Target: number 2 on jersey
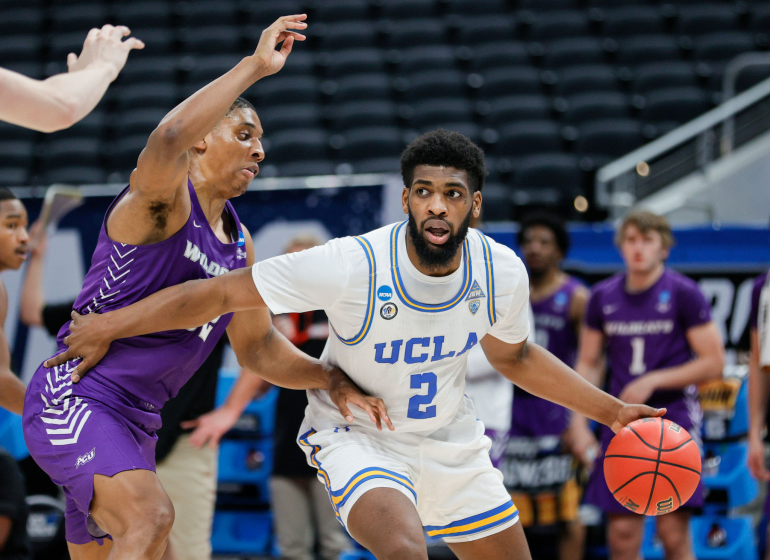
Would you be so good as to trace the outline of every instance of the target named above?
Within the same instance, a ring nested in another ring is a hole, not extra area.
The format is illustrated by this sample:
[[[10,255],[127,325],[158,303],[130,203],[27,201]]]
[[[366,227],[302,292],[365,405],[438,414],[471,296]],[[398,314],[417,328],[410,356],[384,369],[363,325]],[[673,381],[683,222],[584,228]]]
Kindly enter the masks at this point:
[[[410,378],[410,388],[415,389],[422,389],[423,385],[428,385],[427,394],[420,394],[412,396],[409,400],[407,417],[414,419],[427,419],[436,417],[436,405],[427,406],[422,411],[420,407],[424,405],[429,405],[434,398],[437,392],[437,376],[432,372],[419,374],[413,374]]]
[[[644,361],[645,339],[641,337],[635,337],[630,339],[630,343],[632,348],[632,358],[629,372],[633,375],[639,375],[643,374],[647,371],[647,367]]]

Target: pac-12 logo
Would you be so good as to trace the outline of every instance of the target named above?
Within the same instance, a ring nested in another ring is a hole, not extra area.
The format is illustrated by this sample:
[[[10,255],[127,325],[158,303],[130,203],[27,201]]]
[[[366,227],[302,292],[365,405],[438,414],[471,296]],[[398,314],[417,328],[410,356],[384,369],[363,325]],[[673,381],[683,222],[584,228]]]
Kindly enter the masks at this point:
[[[476,314],[480,307],[480,299],[476,299],[469,302],[469,308],[472,314]]]
[[[395,318],[398,312],[397,306],[393,303],[385,303],[380,310],[380,314],[383,319],[388,320]]]
[[[386,285],[382,285],[377,291],[377,296],[380,300],[385,301],[390,300],[393,296],[392,288]]]

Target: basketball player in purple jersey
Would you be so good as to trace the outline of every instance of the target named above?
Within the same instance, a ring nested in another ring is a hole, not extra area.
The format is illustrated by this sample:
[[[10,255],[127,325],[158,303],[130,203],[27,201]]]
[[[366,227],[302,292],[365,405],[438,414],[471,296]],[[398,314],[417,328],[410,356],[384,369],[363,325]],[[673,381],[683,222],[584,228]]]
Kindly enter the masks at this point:
[[[721,376],[724,360],[723,342],[711,318],[709,305],[693,281],[664,266],[674,240],[666,218],[644,211],[628,214],[618,229],[616,241],[625,264],[625,270],[593,287],[580,340],[576,370],[595,384],[600,385],[605,353],[608,367],[607,391],[627,402],[667,408],[667,418],[688,430],[694,438],[698,438],[702,414],[697,398],[697,384]],[[644,517],[631,513],[614,499],[605,482],[602,465],[604,453],[613,435],[602,428],[600,454],[586,493],[586,501],[599,507],[608,515],[607,538],[611,560],[638,560],[644,527]],[[682,509],[657,518],[658,532],[668,560],[694,560],[689,537],[689,508],[703,505],[702,485]],[[576,430],[583,432],[583,442],[591,438],[585,419],[575,416]]]
[[[0,272],[6,270],[16,270],[20,268],[26,259],[29,236],[27,232],[27,212],[21,201],[8,189],[0,188]],[[11,359],[10,350],[4,328],[8,307],[8,296],[4,284],[0,280],[0,406],[21,416],[22,412],[25,388],[22,382],[11,370]]]
[[[565,434],[570,423],[571,413],[563,407],[514,386],[514,401],[509,439],[510,445],[501,467],[504,473],[540,472],[540,477],[513,476],[505,481],[514,496],[524,526],[545,526],[560,524],[559,557],[563,560],[581,560],[584,547],[584,529],[578,518],[580,491],[576,479],[573,456],[569,451]],[[561,271],[561,264],[569,249],[569,235],[560,219],[551,214],[541,213],[524,220],[518,234],[518,242],[529,274],[530,286],[530,301],[535,323],[535,341],[572,368],[575,364],[578,336],[589,295],[588,289],[576,279]]]
[[[31,455],[55,482],[63,486],[67,500],[66,535],[73,560],[100,558],[155,560],[163,554],[174,517],[173,508],[154,471],[155,432],[160,426],[160,410],[204,361],[225,330],[242,366],[283,387],[330,389],[347,416],[350,410],[338,399],[355,401],[372,413],[371,398],[361,396],[342,373],[304,355],[272,328],[269,311],[262,310],[220,315],[199,327],[125,339],[115,345],[93,373],[78,383],[73,373],[77,360],[50,369],[40,366],[28,387],[24,408],[24,433]],[[163,288],[190,280],[213,277],[254,263],[251,235],[240,223],[229,200],[245,192],[264,157],[261,126],[253,107],[237,96],[256,81],[281,69],[295,41],[305,39],[291,30],[305,28],[304,15],[283,17],[263,32],[254,55],[244,58],[235,68],[173,109],[152,133],[125,190],[114,201],[106,215],[89,272],[74,307],[79,313],[105,312],[127,306]],[[64,325],[58,336],[60,347],[69,329]],[[110,534],[112,541],[99,542]]]

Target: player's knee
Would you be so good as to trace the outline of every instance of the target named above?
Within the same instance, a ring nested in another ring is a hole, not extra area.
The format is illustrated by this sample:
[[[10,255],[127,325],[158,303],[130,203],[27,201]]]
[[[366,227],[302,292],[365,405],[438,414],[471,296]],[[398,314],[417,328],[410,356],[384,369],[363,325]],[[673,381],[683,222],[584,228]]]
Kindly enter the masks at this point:
[[[418,539],[406,534],[401,535],[395,535],[391,538],[389,538],[382,555],[377,556],[383,560],[428,560],[426,544],[423,539]]]
[[[666,557],[675,560],[682,560],[690,557],[690,547],[689,532],[686,524],[682,527],[676,526],[675,527],[658,524],[658,534],[665,552]]]
[[[636,524],[617,522],[612,522],[608,532],[608,544],[613,559],[628,558],[636,558],[641,544],[641,535]]]
[[[166,539],[171,531],[175,517],[175,512],[172,503],[167,499],[165,500],[160,500],[149,506],[143,516],[144,520],[141,527],[137,527],[144,537],[155,542],[161,541]]]

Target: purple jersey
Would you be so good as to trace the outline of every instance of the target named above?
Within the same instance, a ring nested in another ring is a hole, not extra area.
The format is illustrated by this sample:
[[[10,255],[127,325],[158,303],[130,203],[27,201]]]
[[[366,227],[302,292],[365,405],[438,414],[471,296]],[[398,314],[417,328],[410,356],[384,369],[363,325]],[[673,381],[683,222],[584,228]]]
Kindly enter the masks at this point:
[[[574,291],[582,284],[577,280],[569,276],[567,280],[555,293],[541,301],[531,303],[535,321],[535,342],[545,348],[570,367],[574,366],[577,350],[577,335],[575,327],[570,318],[570,313]],[[564,407],[532,395],[515,386],[510,435],[515,436],[533,437],[551,435],[561,435],[567,427],[569,420],[569,412]]]
[[[82,545],[107,535],[89,516],[95,474],[110,476],[131,469],[155,470],[155,432],[160,426],[160,408],[179,391],[207,357],[223,333],[231,318],[229,314],[195,329],[170,331],[116,340],[99,364],[75,385],[69,379],[75,360],[51,369],[39,366],[27,389],[23,419],[24,436],[32,457],[56,484],[63,486],[66,498],[65,529],[67,541]],[[190,280],[208,278],[245,265],[246,255],[241,225],[230,203],[226,203],[226,219],[230,219],[233,243],[222,243],[211,229],[192,186],[188,181],[192,211],[185,225],[170,238],[154,244],[137,246],[114,242],[107,236],[105,219],[90,268],[74,307],[80,313],[107,312],[127,306],[165,288]],[[69,332],[65,325],[58,335],[59,348],[64,349],[62,340]],[[106,216],[125,193],[126,188],[110,207]]]
[[[609,372],[608,392],[617,398],[626,385],[639,376],[652,371],[679,366],[693,358],[686,336],[687,329],[710,322],[710,307],[694,281],[670,269],[666,269],[654,285],[641,293],[630,293],[625,290],[626,274],[620,273],[594,286],[586,312],[586,325],[603,333],[606,341]],[[693,415],[700,417],[696,390],[689,389],[656,391],[647,403],[651,406],[668,408],[667,418],[689,429],[695,420]]]
[[[129,189],[124,190],[108,209],[90,267],[73,308],[81,314],[96,312],[104,313],[125,307],[167,287],[196,279],[203,279],[222,274],[245,265],[246,255],[241,225],[230,202],[226,202],[226,211],[231,222],[234,242],[222,243],[214,234],[200,205],[192,184],[188,181],[191,204],[191,213],[185,225],[170,238],[155,244],[136,246],[115,242],[109,238],[106,229],[107,217],[116,203]],[[227,314],[215,321],[191,330],[175,330],[116,340],[97,366],[85,377],[104,378],[141,400],[147,410],[157,411],[176,394],[209,355],[228,325],[232,314]],[[57,339],[60,349],[66,348],[61,341],[70,332],[66,324],[60,331]],[[95,384],[82,382],[73,386],[73,395]]]
[[[625,290],[626,276],[623,272],[593,286],[586,313],[586,325],[603,333],[606,341],[608,368],[607,391],[617,397],[627,385],[639,376],[652,371],[679,366],[693,357],[686,335],[687,330],[710,321],[710,307],[695,283],[679,273],[666,269],[659,280],[651,287],[641,293],[630,293]],[[684,427],[698,442],[700,438],[700,423],[702,416],[695,385],[682,390],[656,391],[646,403],[651,406],[668,408],[666,418]],[[586,493],[586,501],[599,507],[607,513],[629,513],[612,496],[605,482],[602,468],[594,468]],[[605,451],[614,434],[607,426],[601,426],[601,450],[596,464],[602,466]],[[702,481],[686,505],[690,507],[702,506],[704,498]]]

